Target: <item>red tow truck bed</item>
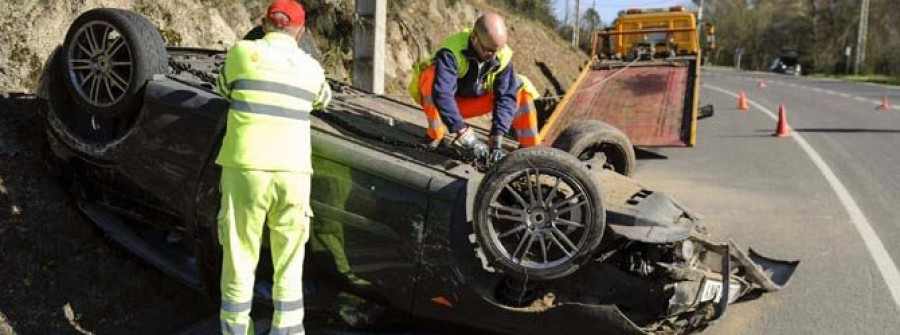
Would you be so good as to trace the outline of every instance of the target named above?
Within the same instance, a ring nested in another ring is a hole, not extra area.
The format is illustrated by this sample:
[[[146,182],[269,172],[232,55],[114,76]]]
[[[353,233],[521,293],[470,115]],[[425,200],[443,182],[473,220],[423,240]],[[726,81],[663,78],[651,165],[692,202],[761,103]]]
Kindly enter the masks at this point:
[[[696,113],[696,57],[685,58],[643,62],[626,63],[619,61],[604,61],[596,60],[586,67],[541,130],[541,135],[546,143],[551,143],[571,124],[584,120],[601,120],[623,131],[636,147],[687,147],[695,145]]]

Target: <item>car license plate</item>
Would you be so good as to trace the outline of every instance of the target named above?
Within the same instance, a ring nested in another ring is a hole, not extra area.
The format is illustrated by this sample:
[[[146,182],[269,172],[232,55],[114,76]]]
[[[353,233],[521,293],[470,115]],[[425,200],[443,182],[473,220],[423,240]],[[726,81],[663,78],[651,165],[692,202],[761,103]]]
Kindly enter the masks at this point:
[[[703,284],[700,291],[700,301],[718,301],[722,295],[724,287],[723,282],[715,280],[707,279]],[[728,299],[729,303],[734,302],[737,298],[741,290],[740,284],[732,281],[729,286],[729,295]]]

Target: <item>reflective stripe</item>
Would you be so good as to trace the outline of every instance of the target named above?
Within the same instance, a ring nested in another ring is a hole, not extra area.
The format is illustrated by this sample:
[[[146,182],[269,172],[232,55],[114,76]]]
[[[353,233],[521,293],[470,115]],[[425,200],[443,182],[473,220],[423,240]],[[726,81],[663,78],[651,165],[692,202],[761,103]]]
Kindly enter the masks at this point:
[[[321,94],[317,95],[316,104],[322,108],[325,108],[329,104],[332,99],[332,95],[330,87],[328,82],[324,82],[320,88],[320,93]]]
[[[231,108],[238,111],[259,114],[281,117],[295,119],[304,121],[309,120],[309,113],[298,109],[293,109],[243,101],[236,100],[232,101]]]
[[[435,129],[437,129],[441,127],[442,125],[441,121],[434,119],[436,120],[428,119],[430,128]]]
[[[220,324],[222,333],[232,335],[243,335],[247,334],[248,326],[244,324],[232,324],[225,321],[221,321]]]
[[[234,313],[240,313],[250,311],[252,306],[252,301],[239,303],[223,300],[221,304],[221,309],[227,312]]]
[[[293,301],[282,301],[274,300],[274,307],[276,311],[288,312],[303,309],[304,305],[303,298]]]
[[[522,114],[530,112],[532,110],[531,105],[532,104],[526,104],[518,108],[514,114],[514,117],[516,117]]]
[[[315,98],[316,94],[310,91],[293,86],[281,83],[257,80],[239,79],[230,84],[230,89],[257,90],[278,93],[287,95],[312,102]]]
[[[535,128],[530,128],[528,129],[518,129],[516,130],[518,137],[533,137],[537,135],[539,131]]]
[[[270,332],[270,335],[287,335],[300,334],[304,334],[304,329],[302,324],[298,325],[286,327],[273,327]]]
[[[423,105],[432,105],[434,104],[433,99],[431,95],[427,95],[422,97],[423,102]]]

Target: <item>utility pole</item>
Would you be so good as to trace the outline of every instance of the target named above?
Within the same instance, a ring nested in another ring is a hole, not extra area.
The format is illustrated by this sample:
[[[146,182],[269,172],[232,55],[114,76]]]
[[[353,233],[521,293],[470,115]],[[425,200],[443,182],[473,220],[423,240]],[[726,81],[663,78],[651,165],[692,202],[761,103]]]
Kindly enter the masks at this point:
[[[577,48],[579,45],[579,33],[580,11],[580,0],[575,1],[574,24],[572,41],[572,45]]]
[[[862,0],[861,2],[860,19],[858,31],[858,36],[856,48],[856,56],[854,66],[854,74],[859,74],[861,63],[864,62],[865,54],[865,48],[868,22],[869,0]]]
[[[696,33],[698,47],[701,46],[701,41],[703,41],[703,33],[704,29],[702,29],[703,25],[702,24],[703,20],[704,0],[701,0],[699,6],[698,13],[696,18],[697,34]],[[701,57],[707,57],[703,53],[705,52],[704,48],[701,48]],[[708,40],[707,42],[707,48],[708,46]],[[703,63],[701,60],[701,64]]]
[[[704,1],[705,0],[701,0],[699,6],[697,19],[699,27],[700,23],[703,19]]]
[[[356,0],[357,24],[354,28],[354,39],[353,86],[379,94],[384,94],[384,71],[387,0]]]

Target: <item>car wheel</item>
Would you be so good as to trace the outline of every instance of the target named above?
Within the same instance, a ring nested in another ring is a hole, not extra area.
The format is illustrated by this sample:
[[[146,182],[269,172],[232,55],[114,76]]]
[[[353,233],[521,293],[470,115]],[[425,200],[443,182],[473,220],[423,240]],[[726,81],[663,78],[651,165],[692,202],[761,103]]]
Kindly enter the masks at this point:
[[[121,114],[136,113],[139,108],[142,97],[140,93],[146,83],[154,75],[168,72],[168,60],[165,45],[155,26],[141,15],[119,9],[101,8],[88,11],[79,16],[70,27],[66,35],[63,50],[65,62],[65,75],[69,92],[76,104],[85,112],[102,117],[113,117]]]
[[[584,161],[596,161],[606,168],[626,176],[632,176],[635,170],[636,160],[634,149],[628,137],[618,129],[608,124],[598,121],[591,120],[578,123],[568,127],[553,143],[553,147],[566,151]]]
[[[478,241],[492,266],[516,277],[527,280],[549,280],[566,276],[574,272],[589,259],[600,241],[605,227],[605,212],[598,186],[592,180],[582,162],[565,152],[554,148],[537,147],[515,150],[496,165],[480,184],[474,206],[476,213],[474,230]]]
[[[47,109],[45,114],[48,132],[57,138],[68,147],[87,156],[104,160],[114,160],[120,141],[132,128],[136,115],[122,115],[115,117],[101,117],[85,112],[74,102],[65,85],[66,81],[63,71],[65,65],[64,53],[61,47],[53,52],[44,68],[44,74],[46,82],[46,91]]]

